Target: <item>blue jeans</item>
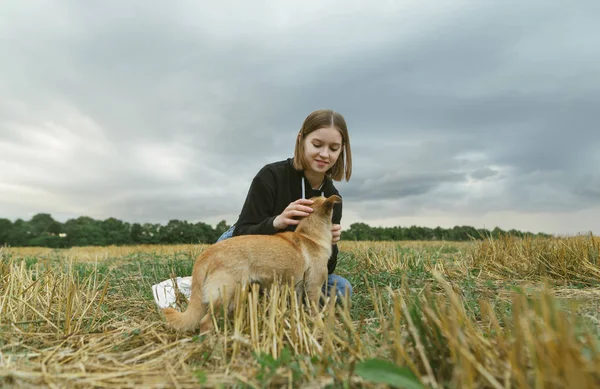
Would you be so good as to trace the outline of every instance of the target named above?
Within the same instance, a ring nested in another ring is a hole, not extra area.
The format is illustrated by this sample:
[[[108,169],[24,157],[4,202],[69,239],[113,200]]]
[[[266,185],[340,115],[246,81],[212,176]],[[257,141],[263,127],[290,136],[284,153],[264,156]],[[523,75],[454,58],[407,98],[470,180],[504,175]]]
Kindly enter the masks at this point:
[[[336,290],[336,294],[338,297],[338,302],[345,298],[345,294],[348,293],[348,298],[352,298],[352,287],[349,281],[343,277],[335,274],[328,274],[327,284],[323,285],[323,293],[330,297],[330,290],[335,286]]]
[[[325,295],[330,296],[331,289],[335,286],[336,288],[336,293],[338,297],[338,301],[342,300],[347,292],[350,299],[352,296],[352,287],[349,281],[343,277],[333,274],[328,275],[327,283],[323,286],[322,290]],[[234,226],[233,225],[219,237],[217,241],[218,242],[232,237]]]
[[[218,242],[229,238],[232,237],[235,225],[233,225],[219,237],[217,241]]]

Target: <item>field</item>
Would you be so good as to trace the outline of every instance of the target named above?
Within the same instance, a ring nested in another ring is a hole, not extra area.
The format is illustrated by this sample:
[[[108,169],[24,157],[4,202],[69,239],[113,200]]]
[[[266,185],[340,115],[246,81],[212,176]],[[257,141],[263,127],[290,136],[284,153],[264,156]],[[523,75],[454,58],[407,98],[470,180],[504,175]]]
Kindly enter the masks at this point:
[[[590,236],[563,238],[505,238],[464,243],[436,242],[340,242],[340,255],[337,273],[352,281],[354,293],[351,303],[326,304],[320,316],[312,317],[303,310],[286,288],[274,289],[261,296],[249,290],[237,293],[234,317],[225,319],[220,311],[213,312],[217,333],[182,335],[168,329],[153,300],[151,285],[173,276],[190,276],[194,258],[204,249],[203,245],[173,246],[92,247],[57,250],[38,248],[5,248],[0,251],[0,388],[91,388],[302,387],[327,388],[369,387],[444,388],[600,388],[600,258],[600,239]],[[178,303],[185,308],[184,297]]]

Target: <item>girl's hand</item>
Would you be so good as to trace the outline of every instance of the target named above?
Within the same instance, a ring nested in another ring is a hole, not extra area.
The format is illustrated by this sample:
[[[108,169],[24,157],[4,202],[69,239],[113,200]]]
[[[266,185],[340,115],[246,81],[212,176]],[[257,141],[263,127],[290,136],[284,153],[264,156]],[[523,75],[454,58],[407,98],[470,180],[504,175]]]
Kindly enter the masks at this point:
[[[333,224],[332,229],[332,236],[333,234],[332,243],[334,245],[338,243],[341,238],[341,232],[342,226],[339,224]]]
[[[314,210],[307,205],[313,204],[313,201],[308,199],[299,199],[289,204],[283,212],[274,219],[273,224],[274,228],[280,230],[284,229],[290,225],[297,225],[300,221],[301,218],[309,215]],[[293,219],[297,217],[300,219]]]

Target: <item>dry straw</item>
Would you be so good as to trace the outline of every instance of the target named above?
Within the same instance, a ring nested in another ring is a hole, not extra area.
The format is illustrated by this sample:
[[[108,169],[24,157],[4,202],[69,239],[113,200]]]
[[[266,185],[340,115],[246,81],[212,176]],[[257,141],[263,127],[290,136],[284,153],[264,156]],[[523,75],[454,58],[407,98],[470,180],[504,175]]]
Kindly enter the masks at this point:
[[[6,387],[139,388],[185,388],[242,385],[249,387],[324,387],[328,385],[359,387],[376,386],[354,372],[358,363],[373,358],[386,359],[411,369],[422,384],[434,388],[592,388],[600,386],[600,356],[595,332],[579,323],[576,316],[561,308],[550,281],[565,283],[592,281],[598,240],[585,237],[544,241],[512,240],[491,240],[459,248],[469,250],[467,256],[440,256],[444,244],[422,249],[414,247],[397,251],[392,244],[346,244],[342,252],[355,259],[365,278],[364,289],[354,289],[360,301],[371,307],[370,319],[355,318],[356,308],[345,301],[325,303],[318,316],[311,316],[290,288],[277,285],[266,291],[236,289],[231,317],[220,311],[213,312],[214,334],[178,334],[169,329],[151,300],[141,295],[123,296],[119,281],[93,271],[80,275],[72,263],[80,259],[70,251],[59,260],[41,260],[29,266],[26,257],[0,250],[0,384]],[[487,280],[548,280],[532,293],[511,292],[509,309],[499,309],[493,299],[482,297],[476,301],[467,301],[458,286],[467,271]],[[400,288],[393,289],[374,281],[382,270],[400,275],[416,269],[428,274],[425,286],[418,290],[405,277]],[[93,255],[129,255],[132,248],[106,254],[98,249]],[[478,307],[476,316],[465,305],[474,303]],[[515,266],[526,260],[530,265]],[[441,258],[449,260],[440,267]]]
[[[477,244],[469,254],[470,266],[474,268],[479,268],[490,277],[503,280],[539,281],[543,279],[548,279],[565,284],[571,284],[576,283],[591,286],[597,285],[600,278],[600,238],[591,235],[566,238],[547,238],[535,237],[517,238],[513,236],[507,235],[496,239],[488,238]]]

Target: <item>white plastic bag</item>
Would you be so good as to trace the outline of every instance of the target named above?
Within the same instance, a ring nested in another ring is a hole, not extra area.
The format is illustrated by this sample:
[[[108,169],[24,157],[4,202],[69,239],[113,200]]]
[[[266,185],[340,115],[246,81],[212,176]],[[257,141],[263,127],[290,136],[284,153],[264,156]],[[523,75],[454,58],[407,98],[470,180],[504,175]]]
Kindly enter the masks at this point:
[[[172,278],[166,280],[152,286],[154,299],[159,308],[175,307],[176,297]],[[178,277],[175,279],[177,287],[182,294],[189,300],[191,293],[192,276],[186,277]]]

